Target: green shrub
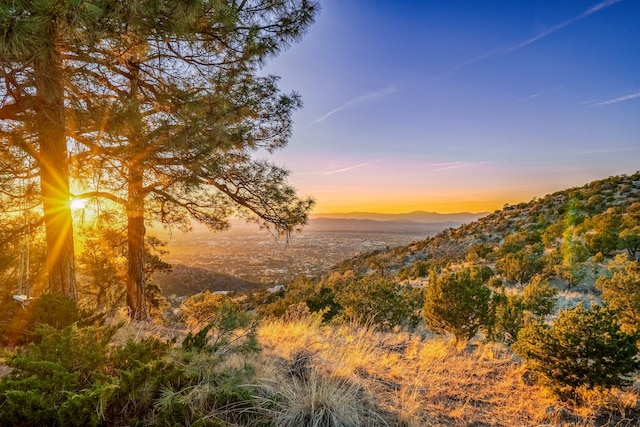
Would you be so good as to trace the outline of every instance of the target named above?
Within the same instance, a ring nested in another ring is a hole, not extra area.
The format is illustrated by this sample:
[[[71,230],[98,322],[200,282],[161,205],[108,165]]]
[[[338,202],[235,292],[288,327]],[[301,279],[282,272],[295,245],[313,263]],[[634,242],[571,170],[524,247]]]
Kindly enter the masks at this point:
[[[522,295],[523,308],[528,311],[534,316],[539,318],[543,318],[551,313],[556,305],[558,290],[550,286],[548,281],[541,276],[538,275],[533,278],[533,280],[523,288]]]
[[[430,273],[423,309],[423,315],[428,327],[437,332],[448,332],[456,336],[456,341],[461,338],[467,341],[474,337],[481,326],[486,325],[489,319],[489,307],[491,296],[491,291],[485,283],[489,280],[489,270],[474,267],[455,272],[444,272],[438,276],[433,269]]]
[[[632,333],[640,331],[640,263],[634,261],[630,261],[626,255],[620,254],[608,264],[608,275],[598,278],[596,284],[602,291],[602,296],[609,306],[616,311],[624,330]]]
[[[524,324],[525,318],[525,310],[521,295],[517,294],[508,294],[501,290],[493,293],[491,300],[490,319],[487,323],[488,330],[487,337],[490,340],[512,343],[516,338],[519,331]]]
[[[259,347],[257,339],[257,318],[241,308],[239,304],[227,298],[223,298],[218,307],[207,316],[209,320],[208,324],[195,334],[189,333],[183,342],[182,347],[185,351],[205,351],[216,354],[247,354],[259,351]]]
[[[251,366],[246,363],[238,369],[225,365],[228,354],[244,354],[258,350],[253,320],[248,320],[233,308],[228,310],[223,306],[214,319],[215,334],[204,333],[205,342],[199,349],[176,347],[174,343],[162,341],[156,338],[147,338],[137,342],[131,340],[123,345],[115,345],[112,340],[117,328],[68,326],[60,331],[45,325],[38,328],[36,342],[24,347],[8,363],[13,369],[10,375],[0,379],[0,425],[24,426],[39,425],[83,426],[122,425],[208,425],[249,424],[257,411],[244,411],[257,405],[250,389],[243,385],[248,383],[253,373]]]
[[[514,351],[525,359],[526,366],[539,375],[541,382],[562,397],[575,397],[575,390],[580,387],[592,388],[599,387],[608,388],[627,385],[631,383],[629,376],[640,367],[638,357],[637,336],[622,332],[613,311],[607,308],[596,306],[591,310],[578,306],[574,308],[560,311],[558,318],[551,327],[539,320],[528,324],[519,332],[517,341],[513,346]]]
[[[44,294],[34,300],[27,306],[27,310],[30,314],[30,318],[27,330],[30,334],[40,324],[48,325],[58,330],[61,330],[71,325],[79,320],[80,316],[78,308],[74,299],[64,294],[55,293],[53,294]]]
[[[162,386],[154,403],[154,423],[162,425],[192,425],[213,426],[233,424],[246,425],[257,412],[252,409],[257,405],[252,390],[244,385],[253,374],[253,368],[246,363],[240,368],[223,366],[225,359],[232,354],[247,356],[260,350],[257,339],[257,319],[245,311],[236,303],[226,299],[212,315],[208,324],[195,334],[190,333],[183,342],[181,348],[173,351],[168,355],[172,365],[177,371],[173,379]]]
[[[338,291],[335,300],[342,308],[342,312],[338,319],[345,320],[354,320],[375,325],[385,330],[401,325],[414,327],[420,320],[419,313],[422,303],[421,292],[413,289],[412,287],[399,285],[388,279],[379,277],[365,276],[364,278],[354,281]]]
[[[635,225],[629,227],[622,230],[619,236],[619,249],[627,250],[630,260],[638,260],[638,253],[640,253],[640,225]]]
[[[267,304],[259,308],[259,313],[264,316],[281,317],[285,315],[291,306],[295,306],[301,303],[306,305],[310,312],[316,312],[322,311],[325,314],[323,320],[328,321],[340,313],[342,309],[335,301],[335,295],[334,284],[330,284],[304,277],[298,277],[290,283],[282,294],[272,294]]]
[[[101,398],[102,418],[107,425],[148,425],[150,420],[155,418],[155,404],[164,389],[172,384],[179,384],[183,375],[182,371],[166,356],[171,350],[171,344],[152,337],[137,342],[130,340],[123,346],[115,348],[111,354],[110,363],[113,376],[103,389]]]
[[[550,286],[547,280],[537,275],[530,283],[523,288],[522,293],[511,293],[507,294],[503,288],[496,289],[491,300],[491,320],[488,324],[489,329],[488,334],[488,339],[512,343],[516,338],[521,328],[528,322],[543,319],[552,312],[556,302],[557,289]]]
[[[103,384],[106,379],[108,350],[107,345],[116,329],[100,328],[78,328],[73,325],[60,330],[44,325],[37,329],[38,344],[31,344],[20,351],[8,364],[15,370],[0,382],[0,425],[98,425],[99,421],[96,409]]]
[[[496,271],[502,275],[506,280],[514,282],[523,283],[528,281],[537,274],[543,271],[544,263],[542,256],[542,252],[537,249],[532,249],[528,248],[514,252],[506,253],[496,261]]]
[[[11,293],[4,293],[0,299],[3,309],[0,319],[0,329],[3,333],[0,339],[1,344],[10,346],[27,344],[37,338],[36,328],[41,324],[47,325],[60,330],[78,321],[80,317],[76,302],[65,294],[46,294],[34,299],[28,304],[24,306],[14,300]]]
[[[332,320],[340,321],[353,320],[373,324],[383,329],[388,329],[398,326],[404,326],[415,327],[421,320],[420,312],[423,302],[423,293],[409,285],[401,285],[388,278],[377,275],[367,275],[363,277],[357,277],[353,274],[334,275],[325,280],[315,281],[304,278],[297,279],[287,287],[284,297],[261,309],[262,314],[280,317],[284,316],[288,311],[289,307],[302,303],[306,305],[310,312],[321,313],[325,322]]]

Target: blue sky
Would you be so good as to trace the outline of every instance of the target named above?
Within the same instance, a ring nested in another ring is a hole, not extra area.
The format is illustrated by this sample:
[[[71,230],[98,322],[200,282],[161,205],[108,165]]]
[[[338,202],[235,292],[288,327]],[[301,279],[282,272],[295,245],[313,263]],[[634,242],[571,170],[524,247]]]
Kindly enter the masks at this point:
[[[276,154],[274,160],[292,170],[290,181],[302,195],[311,194],[317,201],[316,212],[374,211],[403,212],[422,210],[446,212],[491,210],[605,177],[640,170],[640,0],[576,1],[497,1],[323,0],[321,13],[305,38],[268,64],[265,71],[282,76],[281,88],[301,93],[305,107],[295,114],[294,134],[288,147]]]

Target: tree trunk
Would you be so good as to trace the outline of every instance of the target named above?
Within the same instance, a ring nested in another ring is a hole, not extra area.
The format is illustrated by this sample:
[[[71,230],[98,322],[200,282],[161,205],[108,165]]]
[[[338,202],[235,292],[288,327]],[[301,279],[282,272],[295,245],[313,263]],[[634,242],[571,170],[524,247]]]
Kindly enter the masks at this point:
[[[36,61],[37,96],[39,101],[37,112],[37,129],[39,141],[39,163],[45,227],[46,232],[48,278],[50,293],[64,293],[75,299],[77,298],[75,276],[72,218],[70,206],[69,177],[69,163],[67,150],[62,63],[55,46],[49,48],[49,55],[44,55]]]
[[[144,237],[145,233],[144,214],[144,201],[142,173],[134,169],[130,173],[128,188],[128,202],[126,207],[128,223],[127,233],[128,253],[127,298],[127,303],[130,310],[130,318],[136,320],[148,320],[148,316],[146,311],[145,292],[144,257]]]
[[[129,133],[128,138],[132,154],[128,161],[128,194],[126,210],[128,224],[127,231],[128,257],[127,286],[127,303],[130,310],[130,317],[134,320],[148,320],[145,297],[145,276],[144,241],[145,231],[144,216],[145,198],[143,178],[144,174],[144,148],[141,141],[142,117],[137,99],[138,97],[140,68],[137,60],[129,60],[130,69],[129,118]]]

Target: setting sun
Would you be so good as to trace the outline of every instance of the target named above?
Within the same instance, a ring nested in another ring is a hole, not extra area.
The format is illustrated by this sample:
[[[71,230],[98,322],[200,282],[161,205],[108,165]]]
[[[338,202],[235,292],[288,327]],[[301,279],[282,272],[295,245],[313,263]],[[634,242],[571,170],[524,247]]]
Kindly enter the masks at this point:
[[[76,210],[82,209],[85,208],[86,204],[85,200],[81,199],[73,199],[70,204],[71,209],[75,211]]]

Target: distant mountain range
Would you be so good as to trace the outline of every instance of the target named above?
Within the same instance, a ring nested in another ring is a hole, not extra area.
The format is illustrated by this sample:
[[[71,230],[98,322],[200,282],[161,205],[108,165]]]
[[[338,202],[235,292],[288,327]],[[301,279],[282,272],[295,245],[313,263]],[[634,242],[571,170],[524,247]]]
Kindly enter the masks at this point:
[[[332,219],[349,219],[394,222],[415,222],[432,224],[437,223],[456,223],[461,224],[473,222],[482,217],[486,216],[489,212],[473,213],[468,212],[450,213],[446,214],[442,213],[423,211],[414,211],[414,212],[395,214],[391,214],[368,212],[330,213],[315,213],[311,215],[311,219],[319,219],[323,218]]]

